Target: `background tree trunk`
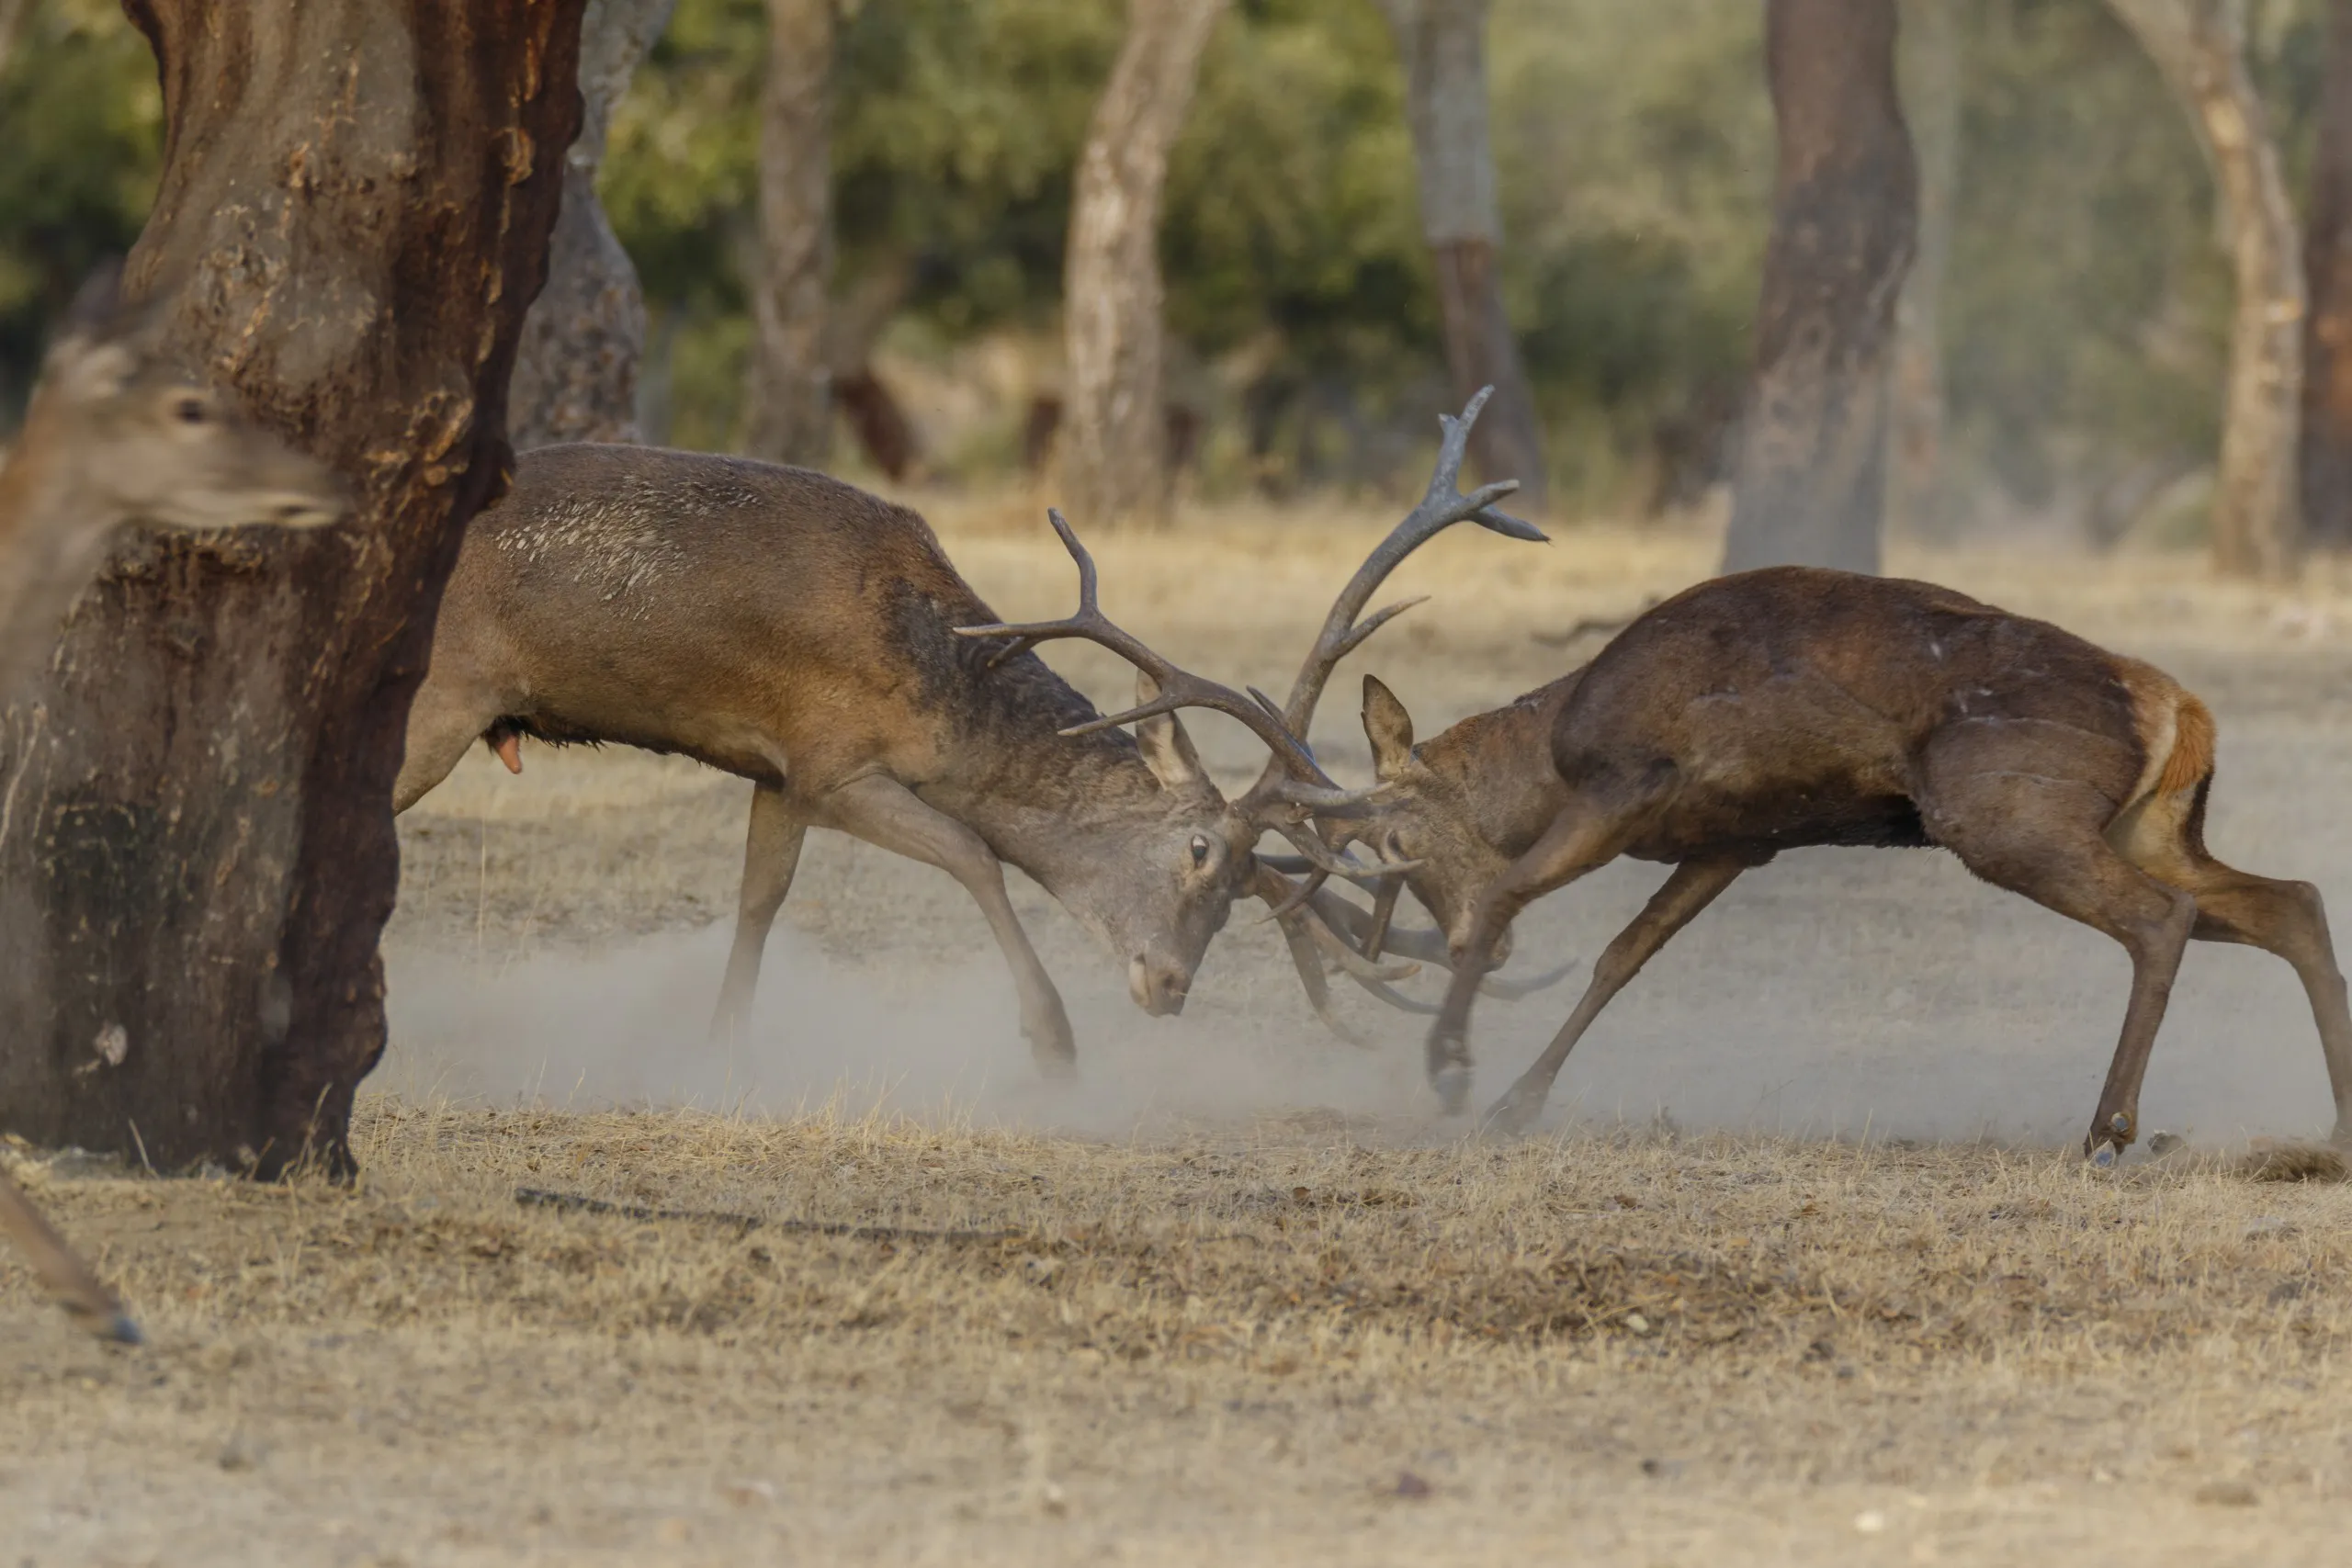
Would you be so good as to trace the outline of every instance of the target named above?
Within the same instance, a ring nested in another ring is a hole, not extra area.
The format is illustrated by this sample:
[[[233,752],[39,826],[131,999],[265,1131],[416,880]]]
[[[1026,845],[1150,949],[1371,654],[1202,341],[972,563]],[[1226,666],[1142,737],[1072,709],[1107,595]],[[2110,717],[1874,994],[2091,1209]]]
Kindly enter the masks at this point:
[[[1889,425],[1889,515],[1894,527],[1919,537],[1948,538],[1952,525],[1942,481],[1945,412],[1939,310],[1951,242],[1961,150],[1961,40],[1955,0],[1901,0],[1901,95],[1919,167],[1917,252],[1897,300]]]
[[[0,0],[0,73],[5,73],[12,51],[31,14],[32,0]]]
[[[2332,0],[2328,7],[2329,39],[2306,231],[2305,258],[2310,302],[2304,335],[2300,465],[2301,513],[2310,543],[2336,550],[2352,549],[2352,0]]]
[[[1482,386],[1494,385],[1495,395],[1473,434],[1472,457],[1484,479],[1517,479],[1524,505],[1540,511],[1548,491],[1539,420],[1503,300],[1498,258],[1501,232],[1487,117],[1488,94],[1484,52],[1488,0],[1382,0],[1405,69],[1408,117],[1415,148],[1424,237],[1431,249],[1448,364],[1456,406]]]
[[[517,449],[573,441],[634,442],[639,439],[636,408],[637,380],[645,344],[646,310],[634,266],[611,227],[595,192],[612,112],[627,91],[630,78],[667,22],[674,0],[586,0],[582,30],[580,81],[583,127],[565,156],[562,203],[550,246],[548,282],[526,320],[508,400],[510,428]]]
[[[2225,573],[2279,577],[2292,574],[2301,550],[2301,530],[2294,483],[2306,296],[2293,215],[2262,106],[2245,69],[2244,0],[2111,0],[2112,7],[2154,58],[2198,130],[2214,171],[2237,289],[2213,520],[2214,562]]]
[[[1895,302],[1913,253],[1918,176],[1896,92],[1894,0],[1770,0],[1767,9],[1767,64],[1778,132],[1775,203],[1756,329],[1756,358],[1745,410],[1724,571],[1794,562],[1870,572],[1878,570],[1885,483],[1885,423]]]
[[[169,347],[209,367],[266,423],[353,477],[358,513],[337,528],[301,536],[147,535],[125,546],[68,625],[56,674],[0,733],[0,886],[33,913],[0,933],[0,1105],[10,1126],[40,1141],[108,1149],[171,1169],[208,1158],[272,1175],[311,1153],[345,1169],[351,1095],[386,1039],[378,939],[397,891],[397,846],[389,806],[409,702],[428,654],[435,607],[467,519],[503,484],[505,390],[523,316],[541,283],[566,147],[580,125],[575,79],[580,6],[462,0],[262,0],[226,8],[198,0],[132,0],[129,11],[159,56],[167,134],[161,189],[125,277],[130,296],[170,290]],[[119,1028],[129,1042],[119,1066],[95,1065],[94,1043]]]
[[[745,450],[768,460],[820,467],[829,453],[831,420],[827,292],[832,249],[831,123],[835,0],[768,0],[770,55],[763,110],[759,195],[761,261],[753,293],[755,336],[748,376]]]
[[[1193,96],[1201,56],[1226,0],[1130,0],[1126,34],[1107,86],[1096,107],[1077,172],[1065,266],[1066,416],[1059,442],[1067,504],[1081,527],[1137,517],[1164,518],[1169,498],[1164,446],[1162,288],[1157,252],[1159,210],[1168,159]]]

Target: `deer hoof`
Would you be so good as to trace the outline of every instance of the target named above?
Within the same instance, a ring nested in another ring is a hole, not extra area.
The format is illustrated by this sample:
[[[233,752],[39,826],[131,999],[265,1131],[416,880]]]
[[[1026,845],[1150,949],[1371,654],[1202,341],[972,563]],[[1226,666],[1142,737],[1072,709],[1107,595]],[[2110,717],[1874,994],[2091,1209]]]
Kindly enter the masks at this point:
[[[1524,1134],[1542,1109],[1542,1100],[1529,1097],[1515,1088],[1498,1100],[1487,1112],[1482,1121],[1482,1131],[1500,1135],[1511,1136]]]
[[[2110,1141],[2102,1140],[2088,1152],[2088,1162],[2094,1168],[2102,1170],[2112,1168],[2118,1162],[2120,1155],[2116,1145]]]
[[[1459,1116],[1466,1111],[1472,1078],[1470,1068],[1462,1065],[1450,1065],[1437,1070],[1430,1077],[1431,1086],[1439,1097],[1443,1113],[1449,1116]]]

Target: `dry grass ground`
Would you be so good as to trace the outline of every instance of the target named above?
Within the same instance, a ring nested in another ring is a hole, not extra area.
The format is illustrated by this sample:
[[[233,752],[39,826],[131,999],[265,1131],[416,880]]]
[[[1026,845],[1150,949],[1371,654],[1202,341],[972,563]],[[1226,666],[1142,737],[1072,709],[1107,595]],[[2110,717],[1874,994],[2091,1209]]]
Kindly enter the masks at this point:
[[[1421,1103],[1411,1025],[1358,1011],[1383,1043],[1357,1053],[1317,1032],[1269,935],[1236,918],[1182,1021],[1142,1020],[1104,957],[1033,888],[1018,896],[1078,1017],[1089,1082],[1061,1094],[1033,1087],[980,921],[944,877],[828,840],[812,844],[753,1030],[721,1047],[700,1042],[730,906],[743,786],[646,758],[533,751],[521,781],[476,758],[402,825],[409,863],[392,938],[395,1047],[359,1124],[360,1189],[153,1180],[69,1162],[28,1173],[139,1305],[155,1344],[130,1356],[80,1344],[0,1258],[0,1562],[160,1563],[931,1562],[1995,1562],[2091,1552],[2153,1563],[2336,1562],[2352,1485],[2352,1187],[2250,1179],[2244,1137],[2324,1130],[2324,1078],[2292,980],[2261,955],[2197,950],[2150,1077],[2151,1120],[2196,1128],[2191,1153],[2094,1178],[2061,1147],[2090,1107],[2123,998],[2113,952],[1922,855],[1797,855],[1739,887],[1645,974],[1578,1055],[1547,1134],[1518,1145],[1464,1142]],[[2208,584],[2196,562],[2008,559],[1897,561],[2160,660],[2209,696],[2224,727],[2216,847],[2256,868],[2307,874],[2352,908],[2352,851],[2335,823],[2352,739],[2340,702],[2352,664],[2352,597],[2325,581],[2288,595]],[[1448,538],[1396,586],[1440,595],[1370,655],[1430,729],[1558,672],[1569,657],[1530,635],[1631,607],[1704,569],[1703,536],[1568,530],[1551,550]],[[1373,525],[1339,515],[1202,517],[1169,536],[1100,541],[1107,609],[1224,678],[1279,685]],[[1069,570],[1025,506],[934,512],[966,572],[1008,615],[1046,613],[1069,599]],[[1656,879],[1634,867],[1531,913],[1522,949],[1589,955]],[[1550,1032],[1566,997],[1482,1012],[1477,1045],[1492,1088]],[[1351,690],[1337,685],[1317,740],[1340,773],[1361,773]],[[520,1186],[590,1196],[617,1213],[520,1205]],[[1104,697],[1125,678],[1082,649],[1064,667]],[[1247,743],[1204,725],[1211,761],[1245,772]]]

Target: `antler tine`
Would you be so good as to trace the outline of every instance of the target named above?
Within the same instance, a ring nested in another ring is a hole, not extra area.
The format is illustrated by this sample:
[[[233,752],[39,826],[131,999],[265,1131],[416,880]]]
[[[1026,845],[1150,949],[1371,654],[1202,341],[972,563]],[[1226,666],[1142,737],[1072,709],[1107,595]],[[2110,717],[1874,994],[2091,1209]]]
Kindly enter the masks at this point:
[[[1048,639],[1081,638],[1109,649],[1149,677],[1160,687],[1158,696],[1129,709],[1061,729],[1065,737],[1088,734],[1191,706],[1224,713],[1250,728],[1274,754],[1267,772],[1340,796],[1343,795],[1269,700],[1255,693],[1249,696],[1181,668],[1105,617],[1099,609],[1097,571],[1093,560],[1058,509],[1048,509],[1047,518],[1080,569],[1080,605],[1074,615],[1058,620],[1021,624],[1001,623],[954,628],[956,635],[970,637],[1002,637],[1015,640],[991,661],[992,665]]]
[[[1493,504],[1520,488],[1514,479],[1492,482],[1465,496],[1457,487],[1470,434],[1493,389],[1489,387],[1474,395],[1459,416],[1441,415],[1442,443],[1434,472],[1421,501],[1368,556],[1338,596],[1293,685],[1282,713],[1289,731],[1304,738],[1328,680],[1338,664],[1387,622],[1421,601],[1417,599],[1385,608],[1360,623],[1358,619],[1374,592],[1408,555],[1446,528],[1466,520],[1510,537],[1541,542],[1547,536],[1531,525],[1496,510]],[[1279,769],[1271,762],[1248,799],[1260,809],[1275,802]]]

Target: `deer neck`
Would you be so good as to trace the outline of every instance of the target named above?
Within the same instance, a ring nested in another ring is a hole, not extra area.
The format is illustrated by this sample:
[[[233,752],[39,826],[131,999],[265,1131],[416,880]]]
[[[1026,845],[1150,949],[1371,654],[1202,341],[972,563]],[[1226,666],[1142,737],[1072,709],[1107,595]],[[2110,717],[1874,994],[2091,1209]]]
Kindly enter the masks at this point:
[[[1482,836],[1499,852],[1513,858],[1532,848],[1566,804],[1566,790],[1552,762],[1551,737],[1556,716],[1584,674],[1581,669],[1505,706],[1466,717],[1416,750],[1419,761],[1459,792]]]

